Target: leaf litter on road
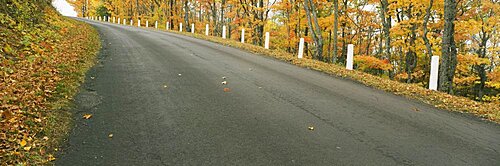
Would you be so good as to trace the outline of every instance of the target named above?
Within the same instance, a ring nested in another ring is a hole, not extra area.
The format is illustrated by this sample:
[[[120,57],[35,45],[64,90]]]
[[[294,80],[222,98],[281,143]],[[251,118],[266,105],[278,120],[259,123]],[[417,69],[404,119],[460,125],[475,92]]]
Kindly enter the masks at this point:
[[[92,118],[93,115],[91,114],[84,114],[83,117],[83,119],[88,119]]]

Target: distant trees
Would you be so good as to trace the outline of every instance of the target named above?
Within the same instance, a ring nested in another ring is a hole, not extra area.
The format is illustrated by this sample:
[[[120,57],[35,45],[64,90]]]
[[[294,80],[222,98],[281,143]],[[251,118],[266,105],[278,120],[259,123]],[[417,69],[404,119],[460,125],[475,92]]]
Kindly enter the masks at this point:
[[[262,46],[265,32],[271,32],[271,48],[296,54],[299,38],[305,38],[306,46],[305,57],[332,63],[344,64],[346,57],[348,44],[355,44],[355,55],[363,57],[355,58],[359,69],[378,75],[403,82],[418,84],[425,87],[428,85],[431,56],[441,56],[439,85],[438,89],[444,92],[457,94],[481,100],[500,100],[500,84],[497,79],[500,62],[499,53],[500,49],[499,38],[499,0],[445,0],[441,1],[431,0],[416,1],[412,0],[260,0],[87,0],[88,15],[103,15],[99,6],[104,6],[112,16],[130,19],[146,19],[151,21],[168,22],[173,30],[182,23],[188,31],[192,22],[196,25],[195,30],[204,29],[205,23],[210,25],[211,35],[220,36],[223,26],[227,26],[228,38],[239,41],[241,29],[245,27],[247,40],[252,44]],[[73,0],[73,4],[78,10],[86,0]]]

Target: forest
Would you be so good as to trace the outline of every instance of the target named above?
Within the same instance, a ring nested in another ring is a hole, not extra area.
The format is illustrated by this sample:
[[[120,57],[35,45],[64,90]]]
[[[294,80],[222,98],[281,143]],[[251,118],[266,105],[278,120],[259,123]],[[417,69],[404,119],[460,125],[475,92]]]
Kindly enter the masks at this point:
[[[190,32],[191,24],[195,24],[195,33],[205,33],[205,25],[209,24],[211,36],[220,36],[224,25],[228,30],[228,39],[241,40],[241,29],[245,29],[245,42],[263,47],[263,39],[266,32],[270,32],[271,48],[285,51],[297,55],[299,38],[305,38],[305,58],[341,65],[345,65],[348,44],[354,44],[354,56],[355,69],[385,78],[424,87],[429,86],[431,56],[440,56],[439,79],[439,90],[448,93],[467,97],[479,101],[500,103],[500,45],[499,24],[500,0],[423,0],[419,1],[407,0],[69,0],[80,17],[93,16],[105,16],[125,19],[157,21],[164,29],[168,21],[171,29],[179,29],[180,22],[184,25],[183,29]]]

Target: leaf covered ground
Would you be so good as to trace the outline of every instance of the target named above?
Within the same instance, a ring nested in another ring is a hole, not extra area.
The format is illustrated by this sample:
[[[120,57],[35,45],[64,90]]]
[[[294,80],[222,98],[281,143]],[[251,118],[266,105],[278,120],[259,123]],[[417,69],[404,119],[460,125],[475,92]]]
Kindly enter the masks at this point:
[[[60,16],[50,4],[50,1],[40,1],[30,0],[26,1],[8,0],[0,6],[0,58],[0,155],[1,165],[39,165],[46,164],[55,159],[53,154],[57,151],[58,144],[67,133],[71,123],[71,115],[69,111],[71,101],[84,77],[86,71],[95,63],[97,52],[101,46],[97,32],[90,25]]]
[[[310,59],[299,59],[295,56],[284,51],[278,50],[269,50],[262,47],[249,44],[244,44],[234,40],[224,39],[219,37],[207,36],[200,34],[182,33],[175,31],[169,31],[176,33],[194,37],[237,48],[261,55],[269,56],[294,64],[298,66],[324,72],[339,77],[350,79],[354,81],[359,82],[365,85],[406,97],[411,99],[415,99],[441,109],[445,110],[472,114],[484,119],[494,122],[500,123],[500,102],[492,103],[478,102],[465,97],[450,95],[449,94],[436,91],[429,90],[418,85],[412,84],[407,84],[373,75],[360,71],[355,70],[353,71],[346,70],[345,67]]]

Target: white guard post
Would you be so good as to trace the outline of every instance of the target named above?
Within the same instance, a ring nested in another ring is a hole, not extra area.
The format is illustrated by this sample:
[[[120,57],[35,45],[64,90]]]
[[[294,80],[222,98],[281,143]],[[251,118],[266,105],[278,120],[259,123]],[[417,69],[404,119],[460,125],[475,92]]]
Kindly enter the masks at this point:
[[[439,56],[432,56],[431,65],[430,75],[429,88],[431,90],[437,90],[438,81],[439,65]]]
[[[354,45],[352,44],[348,44],[347,58],[346,61],[346,69],[349,70],[353,70],[353,61]]]
[[[269,46],[270,34],[271,33],[267,32],[265,34],[265,49],[269,49]]]
[[[209,34],[209,24],[206,24],[206,28],[205,33],[207,37]]]
[[[244,43],[245,41],[245,30],[243,27],[241,34],[241,43]]]
[[[225,39],[226,39],[226,26],[223,26],[222,38]]]
[[[299,48],[298,57],[299,59],[303,58],[304,46],[304,38],[300,38],[299,44]]]

